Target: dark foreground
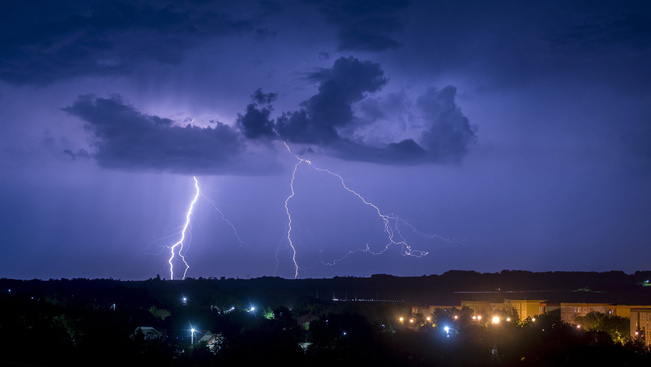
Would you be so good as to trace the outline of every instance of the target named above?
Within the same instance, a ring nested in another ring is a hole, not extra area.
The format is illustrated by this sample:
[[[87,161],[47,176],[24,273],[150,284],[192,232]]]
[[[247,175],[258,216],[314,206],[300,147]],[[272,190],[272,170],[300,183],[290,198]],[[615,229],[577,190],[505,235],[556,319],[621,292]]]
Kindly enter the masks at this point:
[[[289,293],[273,286],[254,287],[243,281],[239,287],[228,280],[190,280],[173,282],[156,279],[140,282],[124,282],[109,280],[85,280],[17,281],[0,279],[0,365],[101,365],[202,366],[267,365],[271,364],[325,366],[503,366],[650,365],[651,354],[642,341],[618,333],[616,338],[606,330],[585,330],[564,323],[552,315],[542,315],[536,319],[503,321],[497,324],[472,320],[470,309],[434,313],[431,323],[420,319],[411,323],[399,317],[409,318],[412,304],[403,300],[343,301],[322,300],[313,290]],[[141,327],[152,328],[161,334],[138,331]],[[328,293],[325,284],[319,294]]]

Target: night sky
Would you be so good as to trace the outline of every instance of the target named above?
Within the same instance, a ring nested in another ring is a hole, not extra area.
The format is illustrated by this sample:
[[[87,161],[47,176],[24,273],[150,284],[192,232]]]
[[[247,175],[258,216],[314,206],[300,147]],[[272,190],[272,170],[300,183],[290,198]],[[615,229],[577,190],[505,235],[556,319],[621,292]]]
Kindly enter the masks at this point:
[[[651,4],[647,1],[209,1],[40,1],[0,2],[0,278],[104,278],[125,279],[170,278],[171,246],[181,239],[186,214],[195,195],[194,175],[200,188],[181,253],[189,265],[187,277],[259,277],[312,278],[382,274],[406,276],[442,273],[451,269],[496,272],[503,270],[558,271],[648,270],[651,257]],[[172,261],[176,280],[181,278],[184,266],[178,253]]]

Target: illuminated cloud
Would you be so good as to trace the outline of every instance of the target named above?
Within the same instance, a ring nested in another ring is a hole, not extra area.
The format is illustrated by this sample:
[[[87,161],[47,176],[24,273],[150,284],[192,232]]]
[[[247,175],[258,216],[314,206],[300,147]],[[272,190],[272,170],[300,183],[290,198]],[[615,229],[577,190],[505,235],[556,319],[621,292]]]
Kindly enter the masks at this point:
[[[102,167],[130,170],[154,170],[185,174],[208,174],[249,173],[240,156],[245,150],[241,135],[227,125],[219,123],[214,127],[180,126],[169,119],[140,113],[133,107],[127,104],[118,96],[103,98],[87,95],[81,97],[70,106],[63,108],[65,112],[78,117],[85,121],[85,127],[92,133],[93,143],[96,149],[93,156]]]
[[[310,144],[324,147],[326,152],[342,159],[390,164],[411,164],[427,162],[447,163],[460,161],[465,155],[470,147],[476,140],[476,128],[470,125],[468,118],[462,114],[461,109],[455,104],[456,88],[449,86],[442,89],[430,88],[417,99],[418,113],[420,120],[415,123],[426,127],[418,136],[380,145],[368,145],[355,132],[357,127],[374,123],[372,118],[357,116],[353,113],[353,105],[364,101],[369,94],[377,92],[388,82],[380,65],[369,61],[362,62],[354,58],[341,58],[336,60],[332,69],[323,69],[308,75],[311,80],[319,82],[318,93],[302,103],[302,110],[284,113],[276,120],[276,128],[280,138],[293,143]],[[262,109],[258,114],[265,113],[262,119],[267,129],[272,125],[268,117],[269,109]],[[379,103],[375,105],[377,115],[384,116],[383,109],[392,107]]]

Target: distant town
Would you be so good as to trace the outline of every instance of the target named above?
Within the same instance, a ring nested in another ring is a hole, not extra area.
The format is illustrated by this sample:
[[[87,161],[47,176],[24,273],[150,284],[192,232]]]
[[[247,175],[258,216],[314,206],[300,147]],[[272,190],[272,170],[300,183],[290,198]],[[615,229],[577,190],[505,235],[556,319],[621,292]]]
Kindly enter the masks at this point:
[[[337,277],[329,279],[289,279],[266,277],[252,279],[210,278],[166,280],[159,276],[140,281],[101,279],[0,280],[0,335],[4,352],[0,355],[0,365],[86,365],[97,362],[181,366],[245,364],[281,362],[285,365],[331,365],[376,364],[386,366],[460,366],[517,365],[530,366],[616,363],[620,365],[651,362],[651,272],[535,272],[506,270],[499,273],[456,271],[418,277],[400,277],[380,274],[369,277]]]

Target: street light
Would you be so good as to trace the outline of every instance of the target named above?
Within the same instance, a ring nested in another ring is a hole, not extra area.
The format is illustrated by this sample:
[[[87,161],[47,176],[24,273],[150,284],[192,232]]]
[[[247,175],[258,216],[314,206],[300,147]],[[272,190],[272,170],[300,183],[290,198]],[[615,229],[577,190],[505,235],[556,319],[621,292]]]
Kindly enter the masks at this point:
[[[497,324],[501,323],[499,322],[501,321],[499,316],[493,316],[492,320],[492,324],[496,325]]]
[[[458,330],[447,325],[442,329],[445,331],[447,339],[448,338],[450,337],[450,331],[453,331],[455,335],[458,331]]]
[[[196,331],[196,329],[192,328],[191,331],[191,345],[195,344],[194,343],[194,334]]]

